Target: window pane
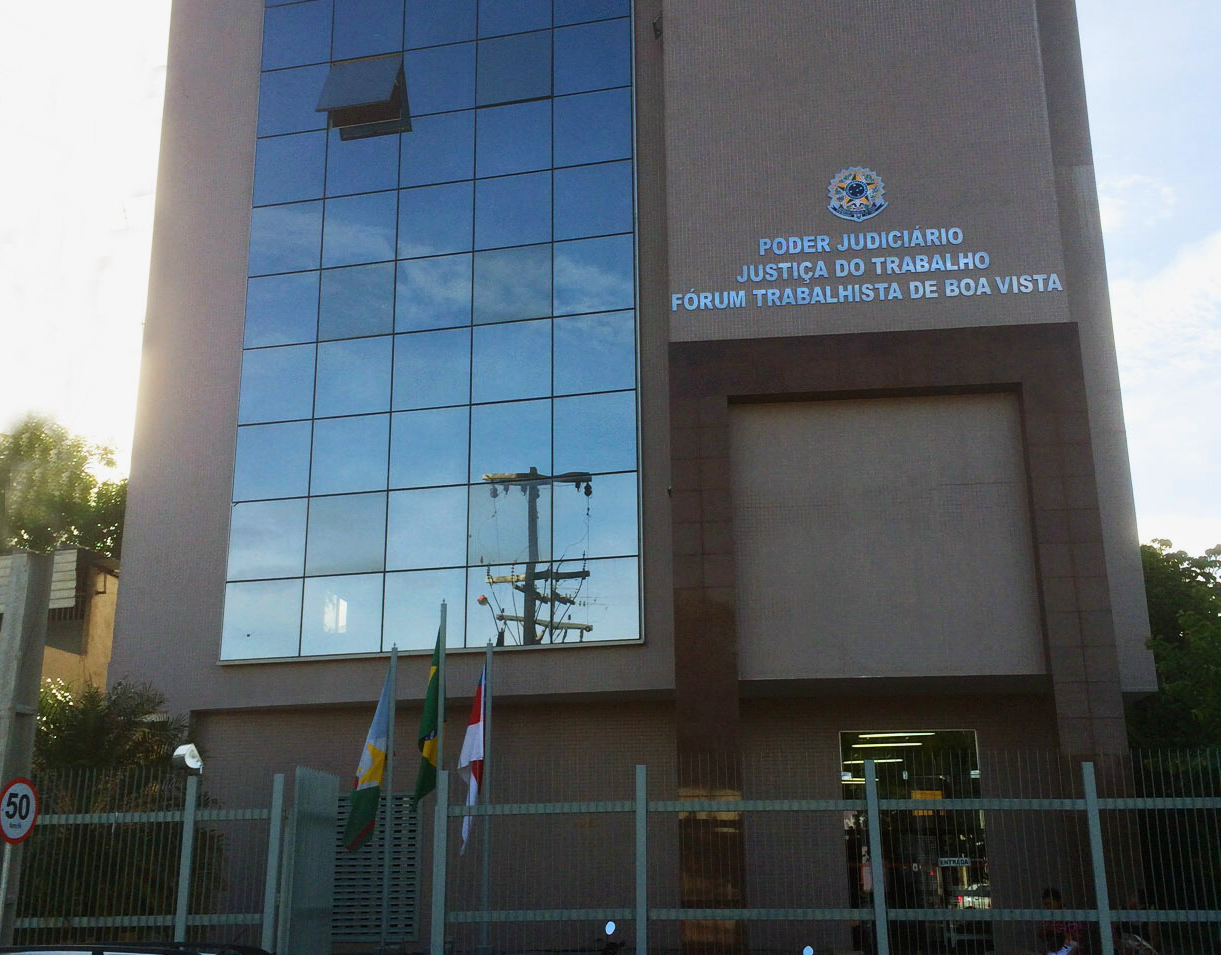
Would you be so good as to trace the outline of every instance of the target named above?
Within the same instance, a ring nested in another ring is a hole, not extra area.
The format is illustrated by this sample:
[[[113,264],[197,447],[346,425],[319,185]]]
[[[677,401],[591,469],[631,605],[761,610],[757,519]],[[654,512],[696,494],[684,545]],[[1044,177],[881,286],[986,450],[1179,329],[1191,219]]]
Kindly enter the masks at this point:
[[[551,401],[543,400],[479,406],[472,407],[471,418],[472,442],[470,475],[473,482],[480,482],[484,473],[527,472],[533,466],[543,473],[549,473],[551,462]]]
[[[551,57],[552,41],[550,30],[481,41],[478,45],[478,72],[477,105],[484,106],[547,97],[552,94]]]
[[[311,427],[308,421],[246,427],[239,427],[237,433],[233,496],[236,501],[284,497],[303,496],[308,493],[310,456]]]
[[[551,488],[547,483],[530,485],[524,494],[520,485],[490,485],[483,482],[469,486],[470,499],[468,563],[479,566],[498,563],[516,564],[518,574],[530,559],[532,551],[531,525],[537,530],[535,561],[548,561],[550,552]]]
[[[629,20],[619,19],[555,30],[555,89],[556,95],[630,85],[631,78]]]
[[[593,494],[586,498],[583,488],[579,490],[570,485],[557,484],[554,489],[554,551],[556,559],[631,555],[638,553],[637,516],[637,477],[635,473],[607,475],[595,475],[590,483]]]
[[[271,70],[330,61],[331,4],[325,0],[313,0],[288,7],[268,9],[265,13],[262,52],[262,70]]]
[[[465,43],[411,52],[405,55],[406,80],[409,106],[413,117],[434,113],[468,109],[474,106],[475,94],[475,43]]]
[[[567,609],[564,619],[569,622],[588,624],[593,628],[586,632],[570,631],[566,634],[557,634],[556,639],[569,643],[618,640],[638,640],[640,636],[639,590],[637,557],[607,560],[569,561],[555,564],[556,570],[562,573],[587,570],[590,576],[581,583],[577,604]],[[570,581],[565,583],[561,592],[572,595],[575,589]]]
[[[319,198],[322,194],[326,136],[321,131],[257,140],[253,200],[255,205],[290,202]]]
[[[318,578],[305,580],[301,649],[302,655],[322,655],[379,652],[381,640],[382,595],[382,576],[377,574]]]
[[[479,253],[474,258],[474,272],[473,319],[475,323],[489,323],[545,316],[551,313],[551,282],[552,278],[551,245],[539,245],[531,247],[505,249]]]
[[[472,248],[472,184],[468,182],[401,190],[400,195],[400,226],[398,238],[398,258],[408,258],[467,251]]]
[[[311,345],[283,347],[244,351],[239,404],[239,423],[249,423],[310,418],[312,409],[315,347]]]
[[[466,483],[469,431],[469,412],[465,406],[396,414],[392,416],[391,437],[390,487],[419,487],[431,485],[460,484]]]
[[[557,472],[574,471],[596,472],[634,469],[636,465],[635,433],[636,425],[634,391],[560,399],[555,400],[555,433],[564,437],[555,444],[555,465]]]
[[[463,404],[469,401],[470,353],[470,329],[456,329],[396,336],[394,362],[394,410]]]
[[[475,39],[475,0],[448,0],[440,4],[435,0],[407,0],[406,11],[405,45],[408,49]]]
[[[465,325],[469,325],[471,320],[471,255],[465,255],[410,260],[398,262],[395,326],[397,331],[407,331]]]
[[[554,392],[560,394],[630,388],[635,386],[635,329],[633,311],[625,311],[557,319],[554,325]]]
[[[433,650],[436,642],[439,620],[439,610],[442,600],[447,601],[447,646],[461,646],[465,625],[465,571],[460,568],[449,570],[392,573],[385,576],[385,601],[383,651],[396,644],[400,650]]]
[[[551,167],[551,101],[538,101],[478,110],[478,140],[477,173],[480,177],[497,176]]]
[[[550,394],[551,376],[551,322],[546,320],[476,327],[473,334],[472,400],[477,402],[496,401],[545,396]]]
[[[426,116],[413,120],[411,131],[401,135],[400,186],[422,185],[468,179],[472,177],[475,115],[474,111],[466,111]]]
[[[464,565],[466,548],[466,515],[467,491],[466,486],[392,492],[389,496],[389,511],[386,564],[388,570]]]
[[[334,0],[334,37],[331,58],[336,60],[374,55],[401,49],[401,41],[403,26],[403,0]]]
[[[234,505],[231,516],[227,578],[231,580],[300,576],[303,570],[305,535],[306,501],[299,499],[284,501],[271,501]]]
[[[555,0],[554,21],[556,25],[562,25],[613,17],[628,16],[630,12],[630,0]]]
[[[530,244],[551,240],[551,173],[536,173],[476,182],[475,248],[479,249]]]
[[[554,246],[554,308],[557,315],[631,308],[634,304],[634,277],[632,235],[558,243]]]
[[[253,275],[314,269],[318,268],[322,218],[322,202],[314,202],[256,208],[252,210],[249,258],[249,273]]]
[[[245,347],[252,347],[313,341],[316,336],[318,300],[318,272],[301,273],[249,279],[248,283],[245,316]]]
[[[335,266],[394,259],[396,224],[396,192],[387,192],[327,200],[323,244],[323,266]]]
[[[479,36],[484,37],[549,28],[551,24],[551,0],[479,0]]]
[[[368,415],[358,417],[318,420],[314,425],[311,479],[311,494],[323,494],[377,490],[386,488],[389,433],[389,415]]]
[[[326,114],[316,111],[317,102],[329,70],[329,64],[324,64],[261,74],[260,86],[257,134],[264,136],[326,128]]]
[[[318,364],[315,409],[316,417],[334,416],[384,411],[389,410],[391,341],[386,337],[325,343],[318,346]]]
[[[322,340],[363,336],[391,333],[393,329],[394,263],[322,271],[318,337]]]
[[[559,170],[555,171],[555,239],[565,239],[625,232],[632,230],[632,171],[630,162],[617,162]]]
[[[629,158],[631,154],[631,97],[629,89],[618,89],[557,98],[554,102],[555,123],[554,128],[555,145],[554,160],[556,166],[562,166]]]
[[[269,581],[253,583],[232,583],[227,586],[222,634],[221,660],[296,657],[298,652],[301,615],[302,579]]]
[[[397,185],[399,154],[398,137],[385,135],[343,141],[338,130],[332,130],[329,135],[326,171],[326,191],[329,196],[394,189]]]
[[[310,575],[380,571],[383,567],[386,493],[345,496],[312,498],[309,503],[306,573]]]

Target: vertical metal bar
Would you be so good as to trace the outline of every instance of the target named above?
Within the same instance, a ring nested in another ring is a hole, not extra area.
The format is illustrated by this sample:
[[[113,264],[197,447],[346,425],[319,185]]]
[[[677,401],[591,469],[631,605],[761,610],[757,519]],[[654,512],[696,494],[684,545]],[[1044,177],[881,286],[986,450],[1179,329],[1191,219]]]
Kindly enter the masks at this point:
[[[1100,952],[1104,955],[1114,955],[1114,941],[1112,929],[1112,916],[1109,900],[1094,764],[1088,761],[1081,764],[1083,790],[1085,801],[1095,889],[1096,904],[1099,920]]]
[[[879,802],[875,761],[867,758],[864,767],[871,873],[873,885],[873,904],[877,955],[889,955],[889,942],[887,920],[887,907],[885,895],[885,870],[882,855],[882,835],[880,823]]]
[[[12,920],[10,924],[8,899],[10,875],[12,862],[13,844],[5,842],[3,854],[2,869],[0,873],[0,934],[7,940],[11,940],[16,918],[16,906],[12,907]]]
[[[276,904],[280,858],[280,847],[283,819],[284,787],[285,778],[283,774],[276,774],[273,778],[273,785],[269,815],[268,846],[263,899],[262,920],[262,928],[260,946],[270,952],[275,946],[275,926]]]
[[[490,806],[492,777],[491,773],[492,761],[491,744],[492,736],[493,642],[490,638],[485,649],[484,682],[482,698],[483,738],[483,758],[480,799],[484,806]],[[480,895],[480,907],[484,913],[490,912],[490,885],[492,818],[490,813],[484,817]],[[490,923],[486,920],[479,923],[479,944],[476,955],[486,955],[490,950]]]
[[[191,871],[194,842],[195,821],[198,787],[198,776],[193,774],[187,777],[183,814],[183,827],[179,865],[177,901],[174,923],[174,942],[186,942],[186,935]]]
[[[386,951],[389,925],[391,858],[393,838],[394,787],[393,778],[397,691],[397,675],[398,653],[396,642],[392,647],[389,671],[387,681],[390,687],[387,733],[387,742],[383,778],[385,806],[383,825],[383,853],[379,951]]]
[[[647,772],[646,765],[636,764],[635,780],[635,907],[636,955],[648,955],[648,892],[647,879],[648,875],[647,858],[648,808]]]
[[[445,955],[446,921],[447,847],[449,795],[449,772],[438,768],[434,814],[433,860],[429,955]]]
[[[436,767],[439,772],[444,766],[444,735],[446,700],[446,662],[447,640],[447,603],[443,599],[440,607],[439,646],[437,673],[438,686],[437,703],[437,727],[436,732],[437,750],[436,754],[437,760]]]

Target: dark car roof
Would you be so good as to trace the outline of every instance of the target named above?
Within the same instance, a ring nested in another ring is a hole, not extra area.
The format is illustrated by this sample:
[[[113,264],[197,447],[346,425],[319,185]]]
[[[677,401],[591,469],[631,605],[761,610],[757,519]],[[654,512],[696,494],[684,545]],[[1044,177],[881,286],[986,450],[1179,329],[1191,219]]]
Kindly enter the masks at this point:
[[[0,947],[0,954],[15,955],[35,954],[50,955],[57,953],[64,955],[270,955],[266,950],[252,946],[218,943],[169,943],[157,944],[110,942],[72,943],[8,947]]]

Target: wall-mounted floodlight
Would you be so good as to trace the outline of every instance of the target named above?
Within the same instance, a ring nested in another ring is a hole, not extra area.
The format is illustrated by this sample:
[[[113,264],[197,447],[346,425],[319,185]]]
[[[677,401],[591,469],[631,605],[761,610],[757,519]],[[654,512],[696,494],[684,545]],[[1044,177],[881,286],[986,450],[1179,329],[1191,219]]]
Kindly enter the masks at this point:
[[[203,761],[199,752],[194,744],[187,743],[177,747],[174,752],[172,758],[173,765],[191,775],[200,775],[203,771]]]

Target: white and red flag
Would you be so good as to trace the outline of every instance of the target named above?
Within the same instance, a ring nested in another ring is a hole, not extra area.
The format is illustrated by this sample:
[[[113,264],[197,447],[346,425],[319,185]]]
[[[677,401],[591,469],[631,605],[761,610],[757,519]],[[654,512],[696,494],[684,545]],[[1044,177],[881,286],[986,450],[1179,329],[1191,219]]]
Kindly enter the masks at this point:
[[[468,787],[466,799],[466,804],[471,807],[477,803],[483,771],[484,751],[484,687],[486,670],[481,673],[472,704],[471,712],[458,763],[458,772],[467,782]],[[468,840],[471,816],[464,816],[462,827],[462,853],[464,851]]]

